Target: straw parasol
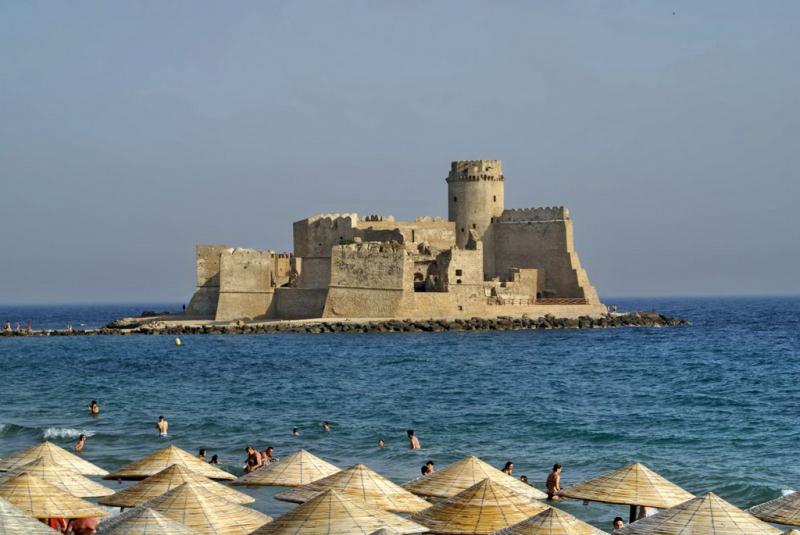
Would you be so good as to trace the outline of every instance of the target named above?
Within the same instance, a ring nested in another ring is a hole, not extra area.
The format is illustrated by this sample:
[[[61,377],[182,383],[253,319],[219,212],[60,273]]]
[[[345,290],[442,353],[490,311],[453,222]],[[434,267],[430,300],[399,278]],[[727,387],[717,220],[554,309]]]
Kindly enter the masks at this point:
[[[474,456],[469,456],[440,470],[418,478],[403,485],[405,489],[417,495],[442,498],[449,498],[484,479],[488,478],[509,488],[518,494],[535,499],[547,498],[545,493],[506,474],[478,458]]]
[[[302,449],[276,462],[267,465],[253,472],[244,475],[231,484],[235,485],[299,487],[326,477],[341,470],[337,467]]]
[[[151,454],[144,458],[129,464],[111,474],[107,475],[103,479],[141,480],[153,475],[173,465],[177,464],[211,479],[222,480],[232,480],[237,479],[234,475],[219,469],[198,458],[190,453],[173,445],[170,445]]]
[[[105,535],[197,535],[197,531],[191,529],[149,508],[143,507],[133,509],[114,518],[109,521],[102,523],[98,527],[98,533]]]
[[[411,519],[429,528],[432,533],[443,534],[489,534],[520,522],[548,508],[547,505],[516,493],[510,489],[487,478],[456,495],[432,506],[426,510],[412,516]]]
[[[100,499],[99,504],[124,508],[139,506],[148,500],[161,495],[187,482],[194,483],[227,500],[239,504],[247,504],[255,501],[252,497],[191,471],[180,465],[173,465],[113,495]]]
[[[360,534],[365,535],[370,534],[381,528],[390,528],[398,533],[418,533],[426,531],[426,528],[409,520],[385,511],[368,509],[333,488],[322,493],[257,530],[253,535],[292,535],[300,533],[308,535],[321,535],[333,533]]]
[[[400,533],[393,529],[389,528],[382,528],[369,535],[400,535],[398,534]]]
[[[204,486],[193,483],[185,483],[162,495],[145,502],[142,507],[148,507],[171,519],[197,531],[202,534],[217,535],[237,535],[248,534],[264,524],[272,520],[269,516],[226,500],[211,492]]]
[[[60,488],[74,496],[85,498],[111,495],[115,492],[109,488],[83,476],[62,465],[57,464],[49,457],[41,457],[34,461],[7,473],[6,477],[0,477],[0,483],[24,472],[37,477]]]
[[[713,493],[709,492],[703,495],[649,517],[637,521],[614,532],[620,535],[676,535],[680,534],[729,535],[779,535],[780,531],[750,514],[734,506]]]
[[[54,535],[57,533],[44,524],[29,515],[11,503],[0,497],[0,535]]]
[[[298,503],[306,502],[321,492],[334,489],[363,505],[388,511],[403,513],[414,513],[430,507],[430,503],[404,489],[362,464],[357,464],[324,478],[293,490],[276,495],[275,499]]]
[[[549,508],[532,517],[519,523],[499,531],[495,535],[607,535],[606,532],[599,530],[564,511],[554,508]]]
[[[24,512],[36,518],[92,518],[104,516],[108,513],[93,504],[80,498],[76,497],[57,487],[39,478],[24,472],[0,484],[0,496],[20,508]]]
[[[800,530],[794,529],[790,529],[786,531],[781,535],[800,535]]]
[[[660,508],[669,508],[691,499],[695,496],[669,481],[640,463],[634,463],[608,473],[569,487],[561,492],[562,496],[583,500],[612,504],[630,505],[630,522],[636,521],[636,506],[644,506]]]
[[[800,526],[800,492],[796,492],[752,507],[747,511],[762,520],[792,526]]]
[[[49,461],[65,466],[82,475],[92,475],[103,476],[108,474],[107,471],[52,443],[47,441],[38,445],[14,454],[0,461],[0,472],[13,470],[40,458],[44,458]]]

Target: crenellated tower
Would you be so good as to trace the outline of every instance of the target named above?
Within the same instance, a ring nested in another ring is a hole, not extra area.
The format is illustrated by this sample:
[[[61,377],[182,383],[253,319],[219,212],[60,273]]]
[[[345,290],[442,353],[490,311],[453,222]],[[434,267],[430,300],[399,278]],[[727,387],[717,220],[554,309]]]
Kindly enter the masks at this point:
[[[456,247],[464,248],[469,238],[470,230],[474,231],[483,242],[484,258],[484,273],[487,278],[495,275],[494,246],[492,231],[492,222],[504,212],[504,179],[501,160],[465,160],[467,161],[452,161],[450,172],[446,180],[448,187],[448,219],[456,224]]]

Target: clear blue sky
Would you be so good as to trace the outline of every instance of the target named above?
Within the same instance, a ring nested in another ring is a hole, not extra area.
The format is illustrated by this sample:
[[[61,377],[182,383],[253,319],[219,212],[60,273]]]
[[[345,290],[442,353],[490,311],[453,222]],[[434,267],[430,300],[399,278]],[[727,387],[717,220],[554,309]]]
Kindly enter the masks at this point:
[[[188,300],[194,285],[194,246],[197,242],[290,250],[291,222],[319,212],[385,213],[402,219],[425,214],[446,216],[445,176],[453,159],[503,159],[508,207],[568,205],[574,218],[578,252],[601,296],[797,293],[800,261],[800,179],[800,2],[673,1],[611,2],[265,2],[142,1],[132,2],[49,2],[1,0],[0,13],[0,303]]]

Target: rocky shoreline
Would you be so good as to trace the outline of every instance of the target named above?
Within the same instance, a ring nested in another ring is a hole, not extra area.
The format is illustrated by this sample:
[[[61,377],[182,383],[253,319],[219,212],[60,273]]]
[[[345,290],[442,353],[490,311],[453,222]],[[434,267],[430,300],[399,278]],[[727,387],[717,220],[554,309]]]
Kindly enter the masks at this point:
[[[0,337],[29,336],[80,336],[135,335],[245,334],[305,333],[309,334],[332,333],[440,332],[453,331],[496,331],[550,329],[580,329],[636,327],[672,327],[689,325],[688,320],[673,318],[654,312],[634,312],[625,314],[611,314],[600,317],[558,318],[549,315],[539,318],[513,317],[455,319],[392,319],[368,321],[347,321],[325,320],[309,322],[290,322],[215,324],[193,325],[173,324],[154,318],[141,318],[118,320],[98,329],[82,330],[28,330],[0,332]]]

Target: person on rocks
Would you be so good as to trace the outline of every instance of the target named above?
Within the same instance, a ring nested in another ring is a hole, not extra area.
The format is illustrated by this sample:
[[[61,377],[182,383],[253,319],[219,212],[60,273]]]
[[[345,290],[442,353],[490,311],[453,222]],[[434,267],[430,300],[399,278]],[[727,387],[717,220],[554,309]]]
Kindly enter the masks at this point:
[[[247,457],[245,461],[244,470],[247,474],[260,468],[263,464],[262,455],[256,450],[252,446],[248,445],[246,448]]]
[[[560,499],[559,494],[561,491],[560,481],[562,468],[562,464],[554,464],[552,472],[548,476],[546,481],[547,499],[552,501],[556,501]]]
[[[168,433],[169,423],[162,414],[158,419],[156,426],[159,432],[159,437],[167,437]]]
[[[271,445],[264,450],[262,454],[262,465],[266,466],[267,465],[276,460],[273,455],[274,449]]]
[[[415,436],[414,431],[413,429],[409,429],[408,431],[407,429],[407,435],[411,449],[421,449],[421,445],[419,439]]]

